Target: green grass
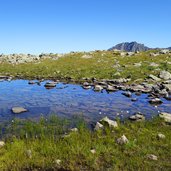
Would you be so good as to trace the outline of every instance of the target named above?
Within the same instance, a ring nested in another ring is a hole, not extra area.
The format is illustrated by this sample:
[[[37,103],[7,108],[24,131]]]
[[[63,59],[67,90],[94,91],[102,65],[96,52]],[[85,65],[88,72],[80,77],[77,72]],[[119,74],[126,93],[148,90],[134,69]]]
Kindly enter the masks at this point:
[[[71,78],[79,82],[83,78],[87,78],[108,79],[112,79],[122,77],[126,78],[129,77],[134,81],[138,79],[139,80],[143,80],[148,77],[149,74],[153,74],[157,76],[161,70],[167,70],[171,73],[171,65],[166,62],[171,62],[171,58],[168,54],[156,56],[157,57],[150,56],[150,51],[146,52],[142,52],[133,56],[127,56],[123,57],[119,56],[117,52],[109,51],[98,51],[91,54],[93,58],[87,59],[83,59],[82,57],[84,53],[67,54],[63,57],[56,60],[49,59],[43,60],[38,63],[29,63],[14,65],[3,63],[0,64],[0,75],[10,75],[22,77],[27,78],[55,78],[64,79]],[[152,61],[159,65],[159,67],[153,67],[149,66]],[[134,66],[134,63],[138,63],[140,62],[143,64],[139,67]],[[119,71],[120,72],[120,76],[114,74]],[[121,66],[117,67],[117,65],[118,64]]]
[[[71,170],[75,171],[86,170],[101,170],[99,171],[108,170],[124,171],[131,170],[171,170],[171,125],[167,125],[159,118],[144,122],[133,122],[127,121],[123,124],[118,121],[119,127],[112,130],[107,128],[103,131],[95,132],[87,128],[86,124],[83,122],[75,122],[75,126],[78,128],[78,132],[68,132],[72,123],[67,120],[62,120],[54,116],[48,119],[41,118],[39,122],[16,120],[6,126],[5,134],[3,134],[3,138],[6,139],[6,145],[0,149],[0,170],[16,170],[14,171],[23,170]],[[118,145],[115,140],[124,134],[129,139],[129,143],[125,145]],[[146,154],[153,154],[158,156],[158,161],[153,161],[148,159]],[[157,140],[157,133],[163,133],[166,137],[165,139]],[[27,150],[31,150],[31,157],[28,157]],[[94,154],[90,152],[91,149],[95,149],[96,153]],[[56,160],[61,160],[60,164],[55,163]],[[68,136],[63,136],[66,131]]]

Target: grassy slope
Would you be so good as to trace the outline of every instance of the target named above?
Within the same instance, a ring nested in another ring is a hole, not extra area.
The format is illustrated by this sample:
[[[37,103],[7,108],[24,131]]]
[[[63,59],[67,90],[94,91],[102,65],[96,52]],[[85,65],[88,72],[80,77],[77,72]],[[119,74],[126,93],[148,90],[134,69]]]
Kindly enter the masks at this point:
[[[48,78],[52,77],[57,78],[65,78],[70,77],[76,80],[80,80],[82,78],[92,78],[94,77],[100,79],[109,79],[122,77],[127,78],[125,77],[130,77],[134,80],[141,79],[143,80],[145,78],[151,73],[155,75],[159,73],[158,69],[171,71],[171,64],[166,63],[171,61],[171,57],[168,55],[161,55],[154,57],[150,57],[150,51],[141,53],[134,56],[130,56],[123,57],[119,56],[117,52],[99,51],[101,52],[94,52],[92,55],[93,57],[89,59],[82,59],[83,53],[69,54],[57,60],[53,60],[47,59],[48,60],[43,60],[39,63],[32,63],[15,65],[7,64],[0,64],[0,72],[1,74],[17,76],[18,75],[26,77],[35,77]],[[155,63],[159,64],[159,67],[152,67],[148,65],[152,62],[156,62]],[[132,64],[142,62],[142,66],[137,67]],[[115,72],[119,71],[121,75],[116,77]],[[117,63],[121,66],[117,68]]]
[[[126,120],[125,124],[119,124],[119,128],[112,130],[107,129],[103,132],[92,132],[82,124],[77,125],[79,132],[70,132],[70,136],[63,138],[60,137],[66,130],[66,121],[65,124],[56,118],[52,118],[50,123],[42,119],[39,123],[26,122],[28,123],[23,124],[23,128],[18,131],[16,121],[10,126],[10,130],[16,138],[8,138],[8,141],[4,147],[0,149],[0,170],[59,170],[72,170],[76,171],[83,170],[121,170],[125,171],[130,170],[171,170],[171,136],[170,125],[166,125],[163,121],[157,118],[151,121],[132,123]],[[123,135],[124,133],[129,140],[129,143],[125,145],[119,145],[116,143],[116,139]],[[158,156],[158,161],[152,161],[147,158],[147,154],[153,154]],[[160,140],[157,139],[157,133],[162,133],[166,135],[166,139]],[[28,158],[26,151],[31,149],[32,153],[32,158]],[[54,162],[58,159],[61,160],[60,166]],[[90,150],[95,149],[97,153],[91,154]],[[27,131],[27,137],[24,136]]]

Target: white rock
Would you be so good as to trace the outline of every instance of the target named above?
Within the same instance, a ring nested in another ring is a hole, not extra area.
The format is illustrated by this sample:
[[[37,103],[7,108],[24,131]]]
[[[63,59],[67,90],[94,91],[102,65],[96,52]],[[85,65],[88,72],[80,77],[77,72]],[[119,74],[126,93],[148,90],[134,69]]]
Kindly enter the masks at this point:
[[[121,136],[123,137],[117,139],[117,143],[121,145],[128,143],[129,141],[125,135]]]
[[[13,113],[17,114],[21,113],[29,111],[28,110],[22,107],[13,107],[12,110]]]
[[[157,156],[152,154],[148,154],[147,157],[148,159],[156,161],[157,159],[158,161],[158,157]]]

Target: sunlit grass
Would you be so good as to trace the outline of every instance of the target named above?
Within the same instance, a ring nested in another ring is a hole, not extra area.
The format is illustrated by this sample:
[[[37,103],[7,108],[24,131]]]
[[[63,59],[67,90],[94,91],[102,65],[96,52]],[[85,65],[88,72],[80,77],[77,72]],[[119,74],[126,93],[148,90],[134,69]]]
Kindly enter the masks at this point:
[[[107,128],[103,131],[99,131],[95,132],[87,128],[86,123],[78,121],[73,125],[78,128],[78,132],[73,132],[69,131],[72,124],[68,120],[60,119],[54,116],[48,119],[42,118],[38,122],[28,121],[15,121],[9,125],[6,131],[8,139],[6,139],[6,145],[0,149],[0,170],[68,170],[141,170],[171,170],[171,136],[170,125],[166,125],[161,119],[157,118],[144,122],[139,122],[133,123],[126,120],[124,124],[118,121],[119,127],[112,130]],[[129,139],[129,143],[124,145],[118,145],[115,140],[124,134]],[[147,154],[153,154],[158,157],[158,161],[153,161],[147,158]],[[167,138],[159,140],[156,135],[160,133],[164,134]],[[28,150],[31,151],[31,156],[28,155]],[[94,155],[90,150],[95,149]],[[55,160],[61,160],[60,164]]]

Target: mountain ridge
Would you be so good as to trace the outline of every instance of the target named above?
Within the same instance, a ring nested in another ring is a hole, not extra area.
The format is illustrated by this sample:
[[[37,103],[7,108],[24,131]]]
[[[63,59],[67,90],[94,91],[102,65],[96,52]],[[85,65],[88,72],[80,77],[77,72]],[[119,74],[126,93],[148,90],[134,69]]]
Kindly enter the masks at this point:
[[[143,44],[139,43],[135,41],[131,41],[133,42],[125,42],[117,44],[114,46],[108,49],[108,51],[117,50],[130,52],[143,51],[153,50],[154,49],[154,50],[157,49],[167,49],[171,50],[171,47],[164,48],[152,48],[148,47]]]

